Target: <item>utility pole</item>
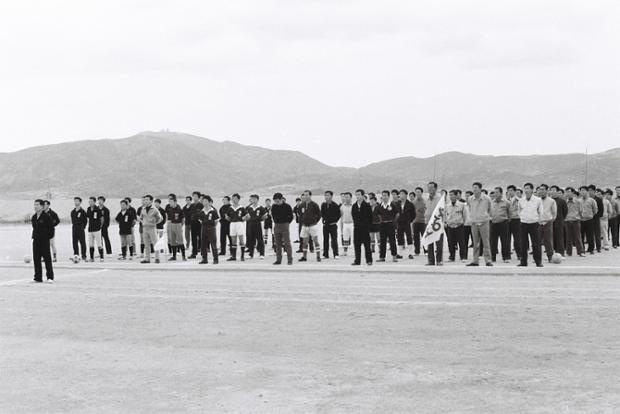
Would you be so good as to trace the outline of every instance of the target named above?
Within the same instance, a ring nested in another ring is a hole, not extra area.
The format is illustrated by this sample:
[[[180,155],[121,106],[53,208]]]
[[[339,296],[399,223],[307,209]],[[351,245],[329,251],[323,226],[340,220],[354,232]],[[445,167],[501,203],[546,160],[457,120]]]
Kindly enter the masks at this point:
[[[585,156],[585,180],[584,185],[588,186],[588,148],[586,145]]]

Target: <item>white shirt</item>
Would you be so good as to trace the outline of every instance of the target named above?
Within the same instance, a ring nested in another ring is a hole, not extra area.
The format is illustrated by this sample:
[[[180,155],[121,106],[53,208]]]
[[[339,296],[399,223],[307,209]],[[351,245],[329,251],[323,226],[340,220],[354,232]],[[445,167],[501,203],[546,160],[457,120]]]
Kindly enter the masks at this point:
[[[342,223],[346,224],[353,223],[352,212],[352,204],[346,205],[348,204],[342,204],[340,208],[341,210],[341,217]]]
[[[542,201],[538,196],[532,195],[529,200],[524,196],[519,199],[519,213],[520,219],[522,223],[536,223],[540,222],[543,214],[543,205]]]

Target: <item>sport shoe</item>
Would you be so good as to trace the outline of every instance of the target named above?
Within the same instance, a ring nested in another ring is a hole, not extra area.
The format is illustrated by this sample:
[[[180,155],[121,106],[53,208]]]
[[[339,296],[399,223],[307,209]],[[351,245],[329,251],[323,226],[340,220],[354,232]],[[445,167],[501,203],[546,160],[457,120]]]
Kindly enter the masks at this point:
[[[155,263],[158,264],[160,264],[160,259],[155,259]]]

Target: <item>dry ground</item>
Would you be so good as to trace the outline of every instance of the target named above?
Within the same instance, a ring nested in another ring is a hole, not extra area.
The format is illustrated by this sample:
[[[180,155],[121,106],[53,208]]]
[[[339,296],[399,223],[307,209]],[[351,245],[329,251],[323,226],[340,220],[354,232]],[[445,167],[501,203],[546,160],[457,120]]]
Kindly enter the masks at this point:
[[[362,271],[271,272],[266,269],[253,272],[171,271],[72,268],[59,270],[56,285],[30,283],[31,269],[0,266],[0,413],[162,412],[257,413],[387,413],[485,412],[614,413],[620,410],[620,278],[612,276],[509,275],[369,273]]]

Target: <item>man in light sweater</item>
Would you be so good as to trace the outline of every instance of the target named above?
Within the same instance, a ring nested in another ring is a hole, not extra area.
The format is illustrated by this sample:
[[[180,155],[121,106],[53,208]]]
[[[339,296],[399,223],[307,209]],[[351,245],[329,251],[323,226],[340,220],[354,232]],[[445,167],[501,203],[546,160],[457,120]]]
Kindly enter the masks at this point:
[[[474,243],[473,260],[466,266],[479,266],[479,260],[481,245],[483,246],[483,255],[485,260],[486,266],[493,266],[492,261],[490,247],[490,231],[491,211],[491,200],[487,195],[482,193],[482,185],[479,181],[472,184],[473,195],[468,198],[467,202],[472,234]]]
[[[521,250],[521,259],[518,266],[527,266],[528,256],[528,236],[531,242],[533,257],[537,267],[543,267],[541,256],[540,233],[539,227],[543,213],[543,204],[540,198],[533,194],[534,190],[533,184],[528,182],[524,186],[525,195],[519,199],[520,232]]]

